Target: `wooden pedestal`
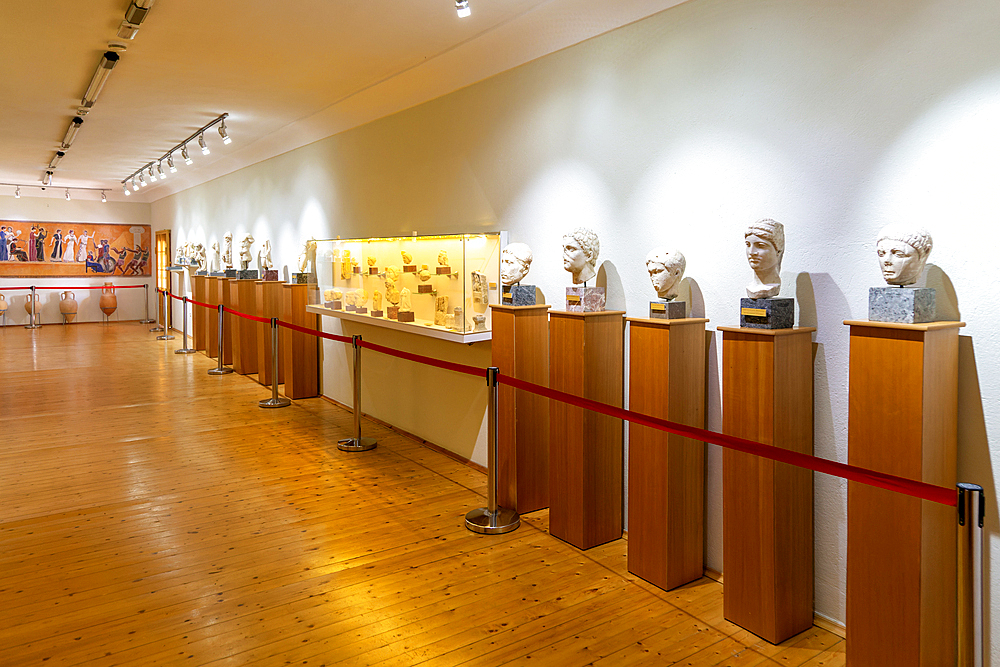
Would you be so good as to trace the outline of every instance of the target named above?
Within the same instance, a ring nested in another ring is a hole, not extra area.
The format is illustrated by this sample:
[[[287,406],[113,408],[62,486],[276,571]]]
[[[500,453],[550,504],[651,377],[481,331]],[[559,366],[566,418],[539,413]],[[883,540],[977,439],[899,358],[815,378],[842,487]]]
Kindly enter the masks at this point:
[[[235,372],[244,375],[257,373],[258,365],[257,332],[259,324],[251,320],[233,315],[231,320],[233,325],[233,368]],[[251,315],[255,315],[257,310],[256,299],[256,281],[251,279],[230,279],[230,287],[232,306],[234,310]]]
[[[284,395],[292,400],[318,396],[318,337],[286,329],[284,333],[283,352],[285,372]],[[309,284],[282,284],[282,320],[305,328],[316,329],[318,325],[318,315],[306,312]]]
[[[209,302],[216,306],[220,304],[229,305],[229,279],[222,277],[209,277]],[[208,322],[209,332],[207,351],[209,356],[217,359],[219,355],[218,324],[218,312],[215,310],[210,313]],[[224,333],[223,364],[229,366],[232,362],[231,325],[229,320],[232,316],[226,315],[224,322],[225,329]]]
[[[194,340],[193,349],[200,351],[205,351],[207,346],[207,321],[208,314],[205,308],[192,303],[188,305],[191,309],[193,325],[193,336]],[[208,289],[207,287],[208,276],[191,276],[192,290],[192,298],[196,301],[206,303]]]
[[[550,399],[550,486],[550,533],[584,550],[622,536],[623,448],[621,420]],[[551,388],[620,407],[623,399],[623,311],[590,312],[586,313],[552,311],[549,324],[549,384]]]
[[[256,316],[267,318],[282,318],[282,283],[275,281],[256,281]],[[272,336],[270,324],[256,323],[257,332],[258,381],[263,385],[270,386],[273,367],[272,360]],[[281,352],[285,329],[278,327],[278,384],[284,383],[284,365]]]
[[[955,509],[850,481],[848,487],[847,616],[847,662],[853,667],[867,665],[921,667],[955,664],[956,636],[956,520]],[[896,324],[847,320],[850,327],[849,464],[952,488],[956,485],[957,443],[958,330],[965,323]]]
[[[811,471],[727,449],[723,452],[724,586],[724,616],[728,620],[775,644],[813,626],[813,488]],[[723,334],[723,431],[727,434],[807,454],[813,453],[813,364],[811,327],[773,330],[719,327]]]
[[[503,507],[513,509],[522,514],[549,506],[549,399],[502,384],[499,388],[498,503]],[[548,305],[514,307],[492,304],[492,363],[504,375],[546,386],[549,379],[548,342]]]
[[[703,552],[705,449],[704,443],[636,424],[629,424],[628,505],[629,528],[628,571],[662,588],[669,590],[701,578],[704,572]],[[691,426],[705,428],[706,379],[705,318],[668,319],[629,319],[630,357],[629,406],[631,410]]]

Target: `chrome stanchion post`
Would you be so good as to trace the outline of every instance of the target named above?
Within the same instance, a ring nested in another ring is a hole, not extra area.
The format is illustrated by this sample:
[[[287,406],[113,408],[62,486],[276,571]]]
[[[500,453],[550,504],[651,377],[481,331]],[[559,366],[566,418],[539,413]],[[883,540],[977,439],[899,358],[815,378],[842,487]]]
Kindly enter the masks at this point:
[[[188,348],[188,300],[186,296],[182,297],[183,309],[182,338],[182,348],[175,350],[175,354],[192,354],[196,353],[196,349]]]
[[[958,483],[958,517],[959,521],[958,542],[958,666],[963,667],[982,667],[984,663],[983,608],[983,528],[985,509],[985,495],[982,487],[974,484]]]
[[[223,362],[224,354],[224,305],[219,303],[218,308],[218,364],[217,368],[210,369],[206,372],[210,375],[221,375],[233,373],[233,369],[224,366]]]
[[[140,323],[144,324],[153,323],[155,320],[148,318],[148,284],[143,283],[144,293],[144,314],[145,316],[143,320],[140,320]]]
[[[285,397],[279,397],[278,392],[279,369],[278,362],[278,318],[271,318],[272,354],[272,398],[259,401],[259,407],[264,408],[276,408],[291,406],[291,400]]]
[[[159,320],[160,314],[160,310],[163,305],[163,300],[162,302],[163,295],[161,290],[157,287],[156,292],[157,296],[159,299],[156,315],[156,322],[155,326],[149,329],[150,332],[159,332],[164,331],[164,327],[160,325]]]
[[[473,510],[466,514],[466,527],[471,531],[484,534],[503,534],[513,531],[519,526],[520,518],[516,511],[498,506],[498,484],[497,471],[498,449],[498,382],[499,368],[490,366],[487,370],[487,383],[489,387],[488,408],[488,456],[487,507]]]
[[[37,324],[36,303],[36,289],[34,285],[30,286],[31,294],[31,300],[32,306],[30,316],[30,323],[24,327],[27,329],[36,329],[41,327]]]
[[[169,293],[165,290],[162,291],[164,321],[163,324],[163,334],[156,337],[156,340],[172,340],[175,338],[170,332],[170,330],[172,319],[169,311],[170,307],[170,298]]]
[[[369,451],[377,446],[377,442],[374,438],[362,437],[361,430],[361,351],[361,335],[353,335],[351,340],[354,350],[353,408],[354,412],[354,437],[338,441],[338,449],[351,452]]]

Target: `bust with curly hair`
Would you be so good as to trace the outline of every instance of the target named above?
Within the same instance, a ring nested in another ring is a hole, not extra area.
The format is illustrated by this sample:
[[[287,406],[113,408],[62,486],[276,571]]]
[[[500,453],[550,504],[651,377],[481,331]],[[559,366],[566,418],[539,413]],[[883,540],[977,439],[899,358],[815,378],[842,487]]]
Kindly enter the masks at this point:
[[[922,273],[933,244],[930,234],[922,228],[913,228],[891,223],[880,231],[876,244],[880,267],[885,281],[891,285],[904,286],[914,284]]]
[[[573,283],[578,284],[587,282],[596,276],[596,264],[598,257],[600,245],[596,233],[587,228],[579,227],[569,234],[563,237],[563,257],[564,269],[573,274]]]
[[[745,244],[747,259],[754,273],[754,279],[747,287],[747,295],[753,299],[771,298],[777,296],[781,287],[780,270],[785,244],[783,224],[770,219],[763,219],[749,225],[745,233]]]

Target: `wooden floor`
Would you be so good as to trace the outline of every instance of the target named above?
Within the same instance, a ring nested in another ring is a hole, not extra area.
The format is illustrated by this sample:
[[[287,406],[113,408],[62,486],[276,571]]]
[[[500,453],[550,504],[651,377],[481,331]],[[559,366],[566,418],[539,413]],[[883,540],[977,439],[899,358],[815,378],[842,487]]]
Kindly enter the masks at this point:
[[[503,665],[844,665],[843,640],[817,628],[774,647],[722,620],[722,585],[705,579],[673,592],[664,592],[626,573],[626,540],[582,552],[548,535],[545,511],[525,516],[521,529],[504,536],[480,536],[464,529],[463,514],[484,504],[485,476],[385,428],[366,422],[366,434],[379,438],[379,448],[367,453],[342,454],[334,445],[351,430],[351,414],[321,399],[297,401],[290,409],[262,410],[255,403],[270,392],[241,375],[207,376],[214,363],[202,355],[174,355],[180,341],[160,342],[138,323],[50,325],[34,332],[11,326],[0,333],[0,665]]]

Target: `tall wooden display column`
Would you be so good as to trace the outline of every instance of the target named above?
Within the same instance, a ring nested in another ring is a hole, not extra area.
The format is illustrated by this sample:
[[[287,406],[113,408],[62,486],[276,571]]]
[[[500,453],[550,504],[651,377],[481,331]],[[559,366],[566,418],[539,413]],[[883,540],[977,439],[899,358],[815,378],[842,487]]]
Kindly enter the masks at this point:
[[[233,331],[233,368],[235,372],[244,375],[257,373],[258,365],[257,333],[258,323],[248,319],[233,315],[232,319]],[[230,279],[232,309],[250,315],[256,315],[257,308],[256,301],[256,281],[252,279]]]
[[[636,424],[629,424],[628,505],[629,529],[628,571],[662,588],[669,590],[701,578],[704,572],[703,550],[705,450],[704,443]],[[637,412],[699,428],[705,428],[706,346],[704,318],[671,319],[629,319],[629,408]]]
[[[290,400],[318,396],[318,338],[304,333],[287,330],[284,332],[283,351],[285,371],[284,393]],[[314,329],[318,328],[318,316],[306,311],[309,285],[282,283],[282,320],[305,328]]]
[[[256,281],[256,316],[266,318],[282,318],[282,292],[281,283],[276,281]],[[256,323],[257,330],[258,381],[263,385],[270,386],[273,367],[272,360],[272,336],[270,324]],[[285,329],[278,327],[278,384],[284,384],[284,365],[281,352]]]
[[[549,507],[549,399],[502,384],[499,388],[498,487],[498,503],[521,514]],[[492,364],[498,368],[502,376],[509,376],[544,386],[548,385],[549,376],[548,339],[548,305],[522,306],[492,305]]]
[[[194,304],[189,304],[192,313],[193,329],[194,349],[200,351],[205,351],[207,346],[207,313],[205,308]],[[191,276],[192,290],[192,298],[196,301],[206,303],[207,295],[208,291],[207,286],[208,276],[196,276]]]
[[[623,454],[622,425],[621,420],[550,399],[550,461],[550,504],[549,525],[550,533],[581,549],[587,549],[622,537]],[[550,313],[549,332],[549,384],[551,388],[620,407],[623,399],[623,345],[624,313],[620,311],[589,312],[585,313],[555,311]]]
[[[724,618],[775,644],[813,626],[813,496],[812,471],[727,449],[723,451],[724,587]],[[813,382],[812,327],[771,330],[719,327],[723,334],[723,431],[727,434],[802,453],[813,454]]]
[[[955,664],[956,636],[956,517],[954,508],[853,482],[848,483],[847,617],[847,662],[853,667],[876,665],[883,667],[925,667]],[[952,488],[956,485],[957,448],[958,332],[963,322],[911,324],[845,321],[850,327],[849,464]]]
[[[209,303],[216,307],[220,304],[228,305],[229,298],[228,279],[224,277],[209,277]],[[207,352],[209,357],[218,359],[219,353],[218,326],[218,313],[216,308],[210,312],[208,321],[209,329],[209,334]],[[225,343],[223,349],[223,364],[228,365],[232,364],[232,347],[229,339],[230,327],[229,316],[227,315],[224,324],[226,328],[224,335]]]

